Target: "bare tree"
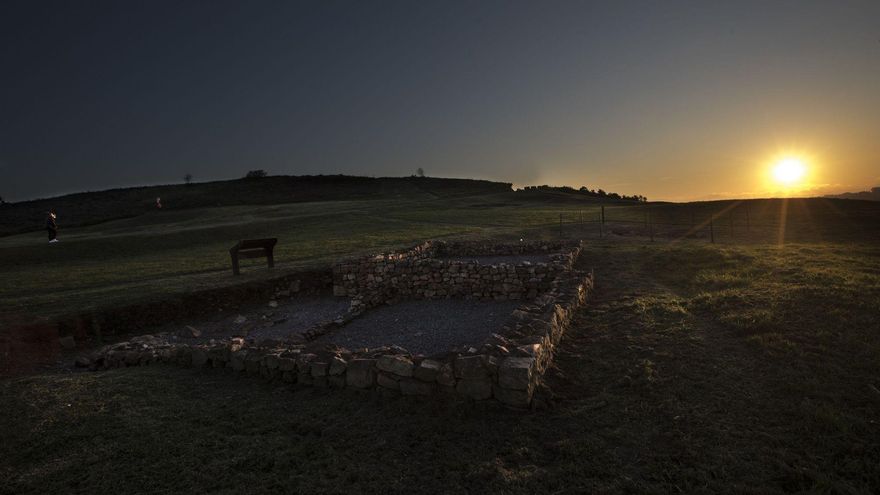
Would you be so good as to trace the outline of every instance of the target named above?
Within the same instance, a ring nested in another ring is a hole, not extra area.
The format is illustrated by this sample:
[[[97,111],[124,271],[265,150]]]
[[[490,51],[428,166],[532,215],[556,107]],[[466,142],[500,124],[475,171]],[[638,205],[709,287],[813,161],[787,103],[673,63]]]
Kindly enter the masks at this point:
[[[424,177],[425,175],[423,168],[419,167],[418,169],[417,167],[416,175],[419,177]]]
[[[192,174],[191,173],[187,173],[184,177],[185,184],[188,186],[191,185],[193,178]]]

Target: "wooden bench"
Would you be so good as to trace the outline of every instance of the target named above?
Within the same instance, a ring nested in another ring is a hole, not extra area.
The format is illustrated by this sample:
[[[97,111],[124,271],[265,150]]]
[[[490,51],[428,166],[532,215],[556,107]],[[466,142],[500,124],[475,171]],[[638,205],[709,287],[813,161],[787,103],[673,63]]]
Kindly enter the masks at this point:
[[[240,275],[240,269],[239,260],[243,258],[253,258],[266,257],[268,261],[268,266],[270,269],[274,267],[274,262],[273,249],[277,242],[277,238],[270,238],[266,239],[259,239],[241,240],[230,249],[230,253],[232,261],[233,275]]]

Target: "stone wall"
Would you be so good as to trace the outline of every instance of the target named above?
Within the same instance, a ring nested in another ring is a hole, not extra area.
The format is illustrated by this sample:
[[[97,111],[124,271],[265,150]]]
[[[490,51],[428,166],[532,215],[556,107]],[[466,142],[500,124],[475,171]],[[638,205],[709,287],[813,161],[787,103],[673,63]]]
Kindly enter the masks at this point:
[[[351,297],[353,308],[367,308],[384,303],[391,303],[403,299],[466,298],[485,300],[517,300],[533,298],[549,289],[553,280],[570,269],[580,250],[578,243],[560,243],[532,242],[512,244],[501,244],[481,242],[459,242],[429,241],[410,250],[392,254],[368,257],[336,264],[333,268],[333,295]],[[506,256],[524,254],[548,254],[548,263],[501,263],[485,265],[471,261],[442,259],[441,256]]]
[[[318,347],[308,344],[272,343],[255,344],[238,339],[202,345],[171,344],[153,336],[145,336],[105,348],[82,362],[92,370],[159,363],[172,363],[185,366],[226,368],[238,373],[245,373],[300,386],[359,389],[373,389],[388,395],[453,395],[478,400],[494,399],[511,406],[528,407],[536,387],[551,361],[555,347],[570,324],[575,311],[586,302],[593,286],[592,274],[575,271],[571,266],[580,250],[575,248],[567,256],[567,270],[554,273],[555,277],[547,281],[547,290],[526,302],[513,312],[506,323],[479,346],[455,349],[433,356],[414,355],[399,347],[351,350],[330,346]],[[434,244],[432,250],[423,250],[417,255],[395,259],[399,262],[428,259],[425,253],[437,251]]]

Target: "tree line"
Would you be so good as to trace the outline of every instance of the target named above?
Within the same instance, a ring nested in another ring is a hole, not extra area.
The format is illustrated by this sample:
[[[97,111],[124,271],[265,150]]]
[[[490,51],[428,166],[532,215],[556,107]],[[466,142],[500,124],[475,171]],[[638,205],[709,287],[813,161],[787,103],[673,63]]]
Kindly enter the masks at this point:
[[[576,189],[570,186],[557,186],[541,185],[539,186],[526,186],[522,189],[526,191],[562,192],[586,196],[613,199],[618,200],[640,202],[647,202],[647,197],[640,195],[623,195],[613,192],[607,192],[600,188],[596,189],[589,189],[586,185]]]

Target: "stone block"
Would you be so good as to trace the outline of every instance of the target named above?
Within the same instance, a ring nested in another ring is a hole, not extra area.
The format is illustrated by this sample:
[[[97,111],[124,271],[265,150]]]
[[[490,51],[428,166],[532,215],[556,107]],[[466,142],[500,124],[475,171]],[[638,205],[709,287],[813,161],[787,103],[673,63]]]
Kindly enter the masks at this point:
[[[263,364],[266,368],[271,369],[278,369],[280,363],[279,358],[279,354],[275,353],[267,354],[263,357]]]
[[[400,389],[400,385],[396,378],[391,375],[384,373],[379,373],[377,377],[377,385],[378,385],[387,389],[399,391]]]
[[[310,373],[310,362],[318,357],[314,354],[301,354],[296,358],[296,362],[297,370],[301,373]]]
[[[278,369],[283,372],[294,371],[296,370],[296,361],[294,358],[282,357],[278,357]]]
[[[454,387],[456,384],[456,380],[454,374],[453,366],[448,363],[442,365],[436,379],[437,383],[443,386]]]
[[[433,383],[428,383],[412,378],[404,378],[399,381],[399,386],[400,390],[403,395],[430,395],[434,392],[436,385]]]
[[[242,351],[232,352],[231,355],[231,366],[233,370],[238,371],[242,371],[246,370],[245,359],[247,355],[247,351],[241,350]]]
[[[492,390],[493,386],[491,379],[487,377],[483,377],[481,378],[463,378],[459,380],[456,386],[456,392],[460,394],[476,400],[483,400],[492,397]]]
[[[408,358],[404,356],[394,355],[382,355],[377,362],[377,367],[379,370],[388,372],[401,377],[411,377],[413,374],[413,362]]]
[[[205,366],[208,361],[208,354],[206,350],[202,348],[196,347],[192,349],[191,360],[193,367],[201,367]]]
[[[442,363],[429,359],[424,359],[414,370],[413,374],[415,378],[427,382],[435,382],[440,371]]]
[[[501,361],[498,371],[498,384],[503,388],[518,390],[526,390],[530,389],[533,382],[533,375],[536,369],[536,359],[533,357],[507,357]]]
[[[245,371],[249,374],[260,374],[261,362],[262,356],[258,353],[253,352],[249,352],[245,359]]]
[[[458,357],[454,362],[455,377],[459,378],[480,378],[488,376],[488,371],[484,365],[484,359],[482,355],[477,355],[473,356]]]
[[[312,376],[316,378],[319,377],[323,377],[327,376],[329,368],[329,364],[325,362],[314,361],[310,363],[310,371]]]
[[[329,376],[337,376],[341,375],[345,372],[347,365],[346,361],[344,359],[337,357],[331,358],[329,369]]]
[[[374,368],[376,360],[370,359],[354,359],[348,363],[346,374],[346,385],[358,388],[370,388],[374,386],[376,381],[376,374]]]

